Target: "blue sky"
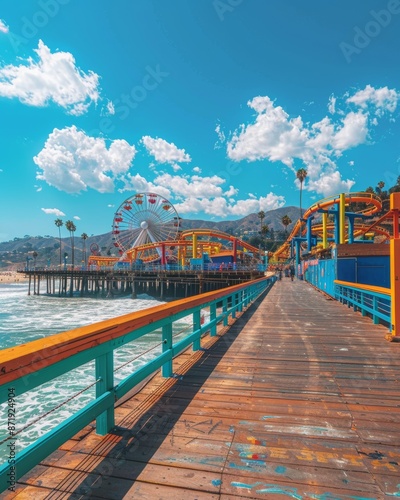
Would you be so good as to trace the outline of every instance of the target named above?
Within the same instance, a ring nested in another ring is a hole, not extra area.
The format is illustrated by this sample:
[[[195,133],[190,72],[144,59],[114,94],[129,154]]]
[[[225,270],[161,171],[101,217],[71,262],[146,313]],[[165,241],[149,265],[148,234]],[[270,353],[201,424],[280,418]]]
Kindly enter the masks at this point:
[[[78,233],[99,234],[110,231],[114,213],[124,200],[136,193],[155,192],[171,201],[182,218],[237,219],[254,212],[299,204],[299,186],[294,172],[299,168],[307,168],[308,175],[303,188],[303,207],[338,192],[362,190],[383,180],[389,188],[400,174],[399,108],[400,86],[399,42],[400,0],[307,1],[289,0],[122,0],[115,2],[100,0],[18,0],[6,0],[0,12],[0,105],[2,126],[0,168],[0,241],[30,235],[57,234],[54,219],[74,220]]]

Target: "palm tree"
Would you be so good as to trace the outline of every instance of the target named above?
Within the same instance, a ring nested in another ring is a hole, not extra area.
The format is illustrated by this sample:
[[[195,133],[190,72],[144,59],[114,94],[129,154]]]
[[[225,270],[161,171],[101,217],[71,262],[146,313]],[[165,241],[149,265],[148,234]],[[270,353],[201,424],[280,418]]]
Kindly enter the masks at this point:
[[[304,181],[307,176],[307,170],[303,168],[301,168],[297,170],[296,176],[300,183],[300,220],[302,217],[302,186]]]
[[[389,189],[389,193],[399,192],[400,190],[400,176],[398,176],[397,180],[395,185],[390,188]]]
[[[269,230],[269,226],[266,224],[264,224],[261,229],[261,234],[264,247],[265,250],[265,240],[267,233],[268,235]]]
[[[287,236],[287,228],[292,222],[292,221],[288,215],[284,215],[281,220],[282,225],[285,227],[285,233]]]
[[[86,267],[86,240],[88,239],[88,235],[86,233],[82,233],[81,236],[81,237],[83,241],[83,258],[85,269]]]
[[[377,185],[376,192],[376,193],[380,195],[382,192],[382,190],[385,185],[386,184],[382,181],[379,181]]]
[[[63,225],[63,221],[59,218],[55,220],[55,225],[58,227],[59,231],[59,240],[60,248],[59,246],[60,258],[60,269],[61,271],[62,259],[61,241],[61,228]]]
[[[265,213],[264,211],[260,211],[257,215],[260,220],[260,229],[261,231],[259,232],[263,233],[262,232],[263,219],[265,218]]]
[[[266,225],[263,225],[261,229],[261,233],[264,237],[268,234],[269,230],[269,226],[265,224]]]
[[[74,232],[76,231],[76,227],[72,220],[67,220],[65,224],[68,231],[69,231],[70,235],[72,252],[72,269],[74,269]]]
[[[38,255],[39,254],[35,251],[33,251],[32,256],[33,256],[34,264],[34,270],[36,270],[36,259]]]

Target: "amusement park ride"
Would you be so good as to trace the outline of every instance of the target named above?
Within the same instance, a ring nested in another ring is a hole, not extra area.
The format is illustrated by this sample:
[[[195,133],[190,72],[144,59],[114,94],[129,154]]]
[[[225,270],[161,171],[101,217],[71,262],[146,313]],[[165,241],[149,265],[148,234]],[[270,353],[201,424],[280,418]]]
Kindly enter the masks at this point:
[[[89,266],[103,267],[118,266],[116,267],[144,266],[149,264],[172,265],[182,268],[191,268],[205,264],[209,268],[224,266],[234,269],[239,262],[259,261],[259,249],[231,235],[220,231],[203,229],[181,230],[181,219],[172,204],[163,197],[155,193],[140,193],[132,196],[124,201],[117,210],[114,216],[112,228],[113,245],[118,253],[118,257],[100,256],[97,248],[89,258]]]
[[[367,222],[382,210],[382,200],[374,194],[365,192],[357,192],[332,196],[324,199],[312,205],[296,223],[286,241],[272,256],[275,261],[283,261],[295,258],[298,266],[301,255],[308,256],[318,255],[326,251],[334,244],[353,244],[358,239],[367,235],[371,237],[380,236],[380,243],[389,240],[391,235],[389,229],[378,224],[382,221]],[[318,215],[320,220],[313,224]]]
[[[119,256],[100,256],[97,248],[93,248],[89,261],[89,266],[100,268],[113,266],[128,267],[135,265],[144,266],[149,264],[168,265],[175,265],[181,268],[191,268],[207,263],[210,268],[223,265],[234,269],[238,263],[264,263],[264,256],[259,249],[236,237],[216,230],[202,229],[181,230],[181,219],[172,204],[163,197],[155,193],[138,193],[125,200],[119,207],[114,216],[112,226],[113,245]],[[360,192],[336,195],[326,198],[312,205],[296,223],[284,244],[275,252],[268,255],[269,261],[273,263],[295,263],[297,268],[302,257],[318,256],[329,250],[333,244],[354,243],[366,235],[370,237],[379,235],[381,243],[390,239],[391,233],[388,228],[380,225],[380,221],[370,222],[373,217],[382,210],[382,203],[379,197],[372,193]]]

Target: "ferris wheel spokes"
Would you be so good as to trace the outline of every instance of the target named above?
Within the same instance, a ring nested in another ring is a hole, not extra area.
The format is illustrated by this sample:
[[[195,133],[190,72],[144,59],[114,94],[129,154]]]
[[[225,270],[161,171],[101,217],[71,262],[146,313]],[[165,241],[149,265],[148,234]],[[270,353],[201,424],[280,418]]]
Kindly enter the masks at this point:
[[[129,249],[149,243],[157,243],[163,241],[174,241],[178,235],[180,219],[176,211],[170,202],[161,196],[154,193],[141,193],[130,197],[122,203],[115,214],[113,224],[113,234],[114,244],[121,255],[125,255]],[[156,255],[161,256],[161,250],[157,248],[157,253],[151,254],[149,258],[153,260],[157,259]]]

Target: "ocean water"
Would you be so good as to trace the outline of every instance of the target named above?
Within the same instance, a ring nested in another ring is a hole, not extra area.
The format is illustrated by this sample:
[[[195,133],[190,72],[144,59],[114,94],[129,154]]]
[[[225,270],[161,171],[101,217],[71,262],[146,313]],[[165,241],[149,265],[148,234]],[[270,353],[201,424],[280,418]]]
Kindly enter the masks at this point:
[[[104,320],[157,305],[163,303],[144,294],[136,299],[121,297],[108,299],[100,298],[74,298],[28,295],[27,283],[0,284],[0,348],[4,349],[95,322]],[[16,395],[15,406],[16,429],[18,433],[15,437],[18,452],[83,407],[95,397],[94,362],[91,362],[35,389],[20,395]],[[122,380],[136,369],[156,356],[161,352],[161,331],[157,330],[114,351],[115,382]],[[8,457],[7,442],[10,438],[7,427],[7,403],[0,405],[0,464]],[[180,339],[192,332],[192,320],[189,316],[174,324],[174,338]]]

